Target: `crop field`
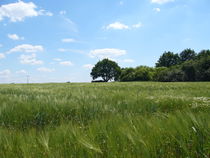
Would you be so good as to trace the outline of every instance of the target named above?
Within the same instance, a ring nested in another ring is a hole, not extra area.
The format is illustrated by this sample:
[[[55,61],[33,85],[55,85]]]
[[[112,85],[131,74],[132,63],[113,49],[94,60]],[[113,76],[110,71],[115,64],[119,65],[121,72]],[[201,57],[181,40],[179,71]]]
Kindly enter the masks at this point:
[[[129,83],[119,83],[81,83],[25,84],[10,84],[0,85],[0,158],[210,158],[210,82],[184,83],[133,82]]]

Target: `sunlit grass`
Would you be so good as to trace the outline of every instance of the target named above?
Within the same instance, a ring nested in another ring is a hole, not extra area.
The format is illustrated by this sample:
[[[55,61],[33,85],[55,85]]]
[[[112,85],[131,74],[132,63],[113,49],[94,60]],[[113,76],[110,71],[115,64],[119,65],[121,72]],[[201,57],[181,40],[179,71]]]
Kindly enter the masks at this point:
[[[94,83],[90,84],[84,83],[76,84],[72,83],[68,84],[30,84],[0,85],[0,157],[3,158],[23,157],[27,158],[48,157],[84,157],[117,158],[121,157],[130,158],[178,158],[176,157],[185,158],[209,158],[210,151],[210,83],[174,83],[134,82],[132,83]]]

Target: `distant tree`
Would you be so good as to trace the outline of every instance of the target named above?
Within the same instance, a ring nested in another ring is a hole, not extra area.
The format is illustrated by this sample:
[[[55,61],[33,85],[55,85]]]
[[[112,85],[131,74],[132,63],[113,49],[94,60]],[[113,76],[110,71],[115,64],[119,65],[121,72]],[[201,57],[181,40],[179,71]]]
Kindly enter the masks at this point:
[[[171,68],[173,69],[168,68],[168,69],[161,71],[158,75],[158,76],[157,80],[163,82],[175,82],[184,81],[184,72],[181,70],[177,68]]]
[[[154,71],[154,73],[153,80],[156,81],[161,81],[162,80],[161,77],[162,79],[162,74],[165,74],[162,72],[164,72],[169,68],[163,67],[156,67]]]
[[[184,73],[184,80],[187,81],[195,81],[196,79],[196,62],[194,61],[188,61],[184,63],[183,63],[181,67],[181,68]]]
[[[90,75],[92,76],[93,80],[95,80],[95,79],[100,77],[105,81],[103,82],[108,82],[110,80],[116,80],[114,81],[118,80],[121,72],[121,69],[116,62],[112,61],[108,59],[102,59],[104,60],[100,61],[94,66]]]
[[[190,60],[195,59],[196,55],[195,51],[191,49],[187,49],[183,50],[180,54],[180,58],[181,62],[184,62]]]
[[[150,67],[144,66],[138,66],[135,70],[135,80],[138,81],[149,81],[153,79],[154,73],[154,69]]]
[[[124,68],[121,70],[120,81],[126,82],[124,81],[134,81],[135,79],[135,69],[133,68]]]
[[[168,51],[170,52],[164,52],[163,55],[161,55],[157,63],[156,62],[156,67],[168,67],[179,64],[180,63],[180,59],[178,54],[173,54],[175,53]]]
[[[196,70],[197,68],[197,80],[202,81],[210,81],[210,56],[206,57],[204,57],[199,60],[198,59]]]
[[[197,56],[198,60],[199,59],[204,57],[205,58],[210,56],[210,50],[203,50],[199,52]]]
[[[121,70],[121,74],[119,80],[122,81],[149,81],[153,80],[154,73],[155,69],[147,66],[139,66],[135,68],[124,68]]]

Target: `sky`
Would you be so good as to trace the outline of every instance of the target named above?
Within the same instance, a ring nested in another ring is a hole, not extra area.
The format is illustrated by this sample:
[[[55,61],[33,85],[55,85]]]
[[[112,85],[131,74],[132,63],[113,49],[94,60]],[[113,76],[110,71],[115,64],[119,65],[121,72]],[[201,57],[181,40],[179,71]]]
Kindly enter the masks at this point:
[[[122,67],[135,67],[141,65],[154,66],[161,54],[165,51],[170,51],[178,53],[187,48],[193,49],[197,52],[204,49],[210,49],[210,12],[209,8],[210,4],[210,0],[61,0],[57,1],[47,0],[0,0],[0,83],[26,83],[28,78],[30,83],[61,82],[91,82],[90,72],[93,66],[100,60],[107,58],[117,62]]]

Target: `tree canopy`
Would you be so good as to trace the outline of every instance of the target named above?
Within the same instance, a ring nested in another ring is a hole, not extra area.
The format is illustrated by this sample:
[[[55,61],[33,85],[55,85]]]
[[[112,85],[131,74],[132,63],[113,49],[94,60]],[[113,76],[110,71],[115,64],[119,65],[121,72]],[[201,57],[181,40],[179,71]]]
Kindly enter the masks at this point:
[[[118,80],[118,79],[120,75],[121,70],[117,63],[108,59],[103,59],[103,60],[98,62],[93,68],[91,72],[91,75],[93,79],[94,80],[100,77],[102,78],[104,82],[107,82],[111,80],[116,80],[114,81]]]
[[[198,59],[208,57],[210,56],[210,50],[204,50],[200,51],[200,52],[197,56]]]
[[[190,60],[195,59],[196,55],[195,51],[191,49],[187,49],[183,50],[180,54],[180,58],[181,62],[184,62]]]
[[[172,53],[174,52],[167,51],[169,52],[164,52],[162,56],[161,56],[156,64],[156,67],[168,67],[178,64],[180,61],[179,55],[177,54]]]

